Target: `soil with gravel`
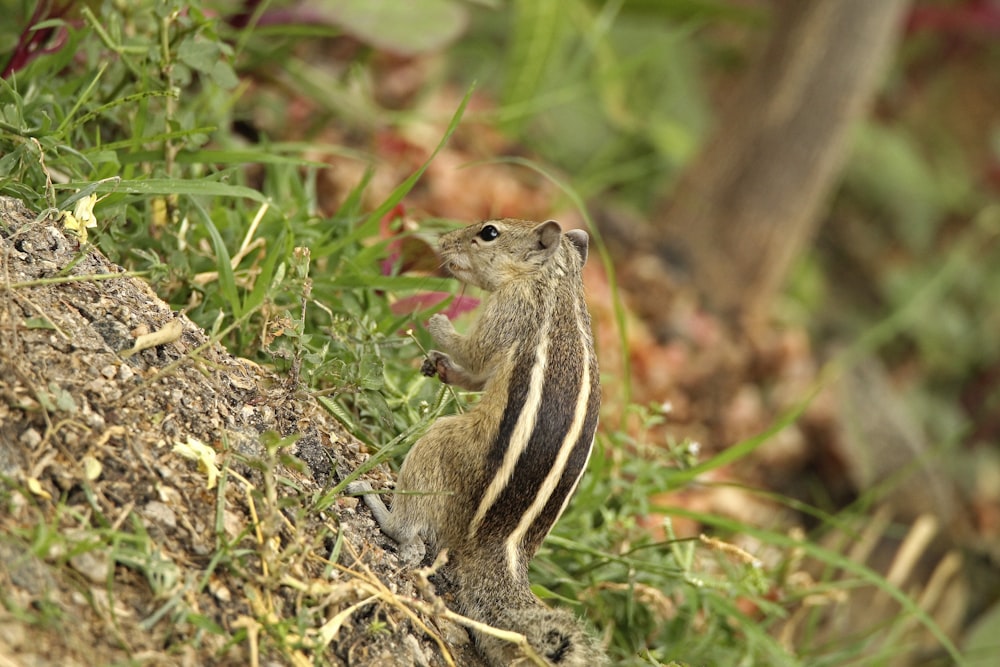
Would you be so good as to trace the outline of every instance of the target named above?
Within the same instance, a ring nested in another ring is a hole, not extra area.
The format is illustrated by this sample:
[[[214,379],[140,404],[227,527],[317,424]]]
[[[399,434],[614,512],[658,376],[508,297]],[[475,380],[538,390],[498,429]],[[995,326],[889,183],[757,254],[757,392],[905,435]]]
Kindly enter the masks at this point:
[[[478,665],[463,630],[404,609],[407,596],[420,597],[366,512],[356,514],[357,500],[330,496],[330,488],[365,459],[364,449],[312,397],[251,362],[231,356],[185,316],[172,311],[142,280],[130,276],[53,220],[27,211],[17,200],[0,198],[0,665],[154,664],[158,665],[259,664],[447,665],[437,639],[412,629],[423,624],[443,634],[457,664]],[[213,487],[207,460],[189,459],[177,446],[207,444],[221,473]],[[180,332],[162,343],[132,354],[137,338],[169,327]],[[270,449],[264,445],[289,436],[297,438],[287,449]]]

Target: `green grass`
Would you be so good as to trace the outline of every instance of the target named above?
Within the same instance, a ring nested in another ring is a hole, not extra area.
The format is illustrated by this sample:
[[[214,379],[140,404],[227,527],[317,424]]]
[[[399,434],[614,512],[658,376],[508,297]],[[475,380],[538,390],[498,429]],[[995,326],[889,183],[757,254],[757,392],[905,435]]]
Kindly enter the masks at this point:
[[[334,212],[321,213],[317,197],[319,163],[305,157],[303,144],[248,144],[232,127],[254,107],[244,81],[269,75],[265,61],[286,63],[299,94],[330,114],[329,121],[348,123],[364,113],[334,117],[328,96],[350,91],[349,73],[333,92],[311,88],[291,44],[308,36],[293,26],[235,30],[209,15],[210,3],[130,3],[130,10],[82,7],[78,26],[54,21],[68,30],[68,43],[0,82],[0,193],[21,198],[39,210],[69,210],[80,198],[96,193],[98,226],[89,239],[114,260],[148,277],[159,294],[192,317],[231,351],[293,374],[357,437],[378,451],[370,463],[398,459],[431,419],[456,407],[455,395],[418,376],[414,363],[430,340],[417,324],[445,304],[400,316],[389,307],[395,299],[431,291],[455,291],[453,282],[381,269],[391,250],[381,224],[417,184],[434,155],[373,208],[363,205],[374,164]],[[956,650],[910,596],[867,567],[819,544],[816,535],[791,537],[778,526],[754,526],[700,512],[656,505],[650,497],[698,483],[701,476],[745,456],[799,416],[793,410],[762,434],[707,460],[697,460],[688,443],[657,443],[658,410],[628,404],[624,412],[642,423],[637,433],[607,422],[578,495],[532,567],[539,593],[584,613],[607,640],[616,665],[890,665],[895,651],[867,635],[830,642],[801,633],[791,646],[779,636],[803,610],[804,598],[871,586],[897,601],[899,610],[880,631],[890,634],[913,617],[961,664]],[[168,621],[194,624],[224,643],[245,641],[249,626],[232,636],[185,605],[170,556],[160,552],[137,520],[118,526],[113,517],[100,517],[101,528],[74,538],[59,531],[60,522],[38,511],[35,526],[9,538],[37,557],[60,549],[67,559],[97,550],[145,578],[158,607],[143,621],[146,628]],[[267,533],[252,540],[224,535],[221,506],[226,485],[244,483],[225,470],[219,485],[215,551],[195,589],[204,591],[215,568],[272,578],[319,546],[293,543],[276,553],[262,546],[284,520],[276,485],[292,483],[280,473],[288,443],[271,437],[265,459],[246,462],[262,474],[263,484],[253,489]],[[573,54],[549,4],[515,3],[517,32],[503,114],[514,120],[542,94],[547,74],[531,66],[540,54]],[[658,173],[688,152],[698,127],[679,130],[676,118],[655,115],[642,127],[635,117],[609,115],[630,128],[631,139],[604,152],[589,146],[584,193],[615,183],[607,170],[638,142],[657,156],[631,165],[629,173]],[[598,86],[609,109],[624,97],[624,76],[653,66],[642,52],[618,63],[598,30],[592,43],[605,64]],[[321,626],[326,641],[338,626],[315,608],[296,617],[272,619],[265,640],[290,655],[296,648],[285,637],[302,637]],[[721,541],[752,536],[770,556],[766,565],[718,542],[673,539],[669,517],[697,519]],[[801,588],[791,582],[806,559],[834,574]],[[350,108],[372,110],[381,123],[400,119],[363,95],[352,98]],[[17,610],[33,623],[49,624],[59,609],[45,604]],[[823,519],[824,529],[854,525],[866,516],[831,516],[800,506]],[[467,96],[441,131],[440,149],[463,120]],[[594,31],[613,17],[593,15],[580,3],[575,18]],[[328,145],[308,149],[371,161],[355,147]],[[663,515],[666,539],[655,540],[640,518]],[[329,510],[342,485],[312,500],[311,511]],[[580,191],[563,185],[569,199],[586,212]],[[570,81],[564,89],[572,111],[580,102]],[[426,231],[445,229],[452,221],[430,220]],[[604,245],[597,243],[600,258],[614,276]],[[624,315],[618,303],[618,324],[624,340]],[[682,118],[701,117],[698,109],[685,109]],[[374,620],[370,632],[381,633],[383,620]],[[629,402],[627,377],[619,400]],[[202,650],[220,650],[218,640]]]

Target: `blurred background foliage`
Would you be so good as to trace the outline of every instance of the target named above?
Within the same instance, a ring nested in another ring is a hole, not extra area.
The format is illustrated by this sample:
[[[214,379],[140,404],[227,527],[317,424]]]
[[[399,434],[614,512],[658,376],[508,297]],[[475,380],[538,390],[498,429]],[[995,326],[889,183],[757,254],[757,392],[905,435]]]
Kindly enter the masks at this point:
[[[98,194],[96,244],[114,260],[147,273],[160,294],[212,332],[233,321],[244,322],[222,338],[232,351],[294,370],[368,444],[386,442],[441,408],[442,392],[417,377],[412,362],[430,342],[417,323],[448,304],[420,296],[457,289],[415,262],[438,232],[458,220],[509,211],[513,199],[525,212],[572,209],[576,196],[597,213],[624,210],[654,225],[767,36],[782,3],[759,0],[466,0],[282,2],[8,2],[0,36],[0,191],[42,208],[68,209],[84,194]],[[1000,6],[989,0],[919,0],[907,5],[899,43],[864,120],[852,130],[843,170],[818,213],[818,231],[798,255],[768,316],[771,327],[806,330],[819,361],[900,316],[867,350],[881,359],[913,422],[926,433],[947,482],[965,489],[981,541],[1000,535],[997,481],[981,472],[998,470],[1000,427],[1000,208]],[[649,440],[664,448],[659,409],[629,405],[605,421],[600,475],[590,477],[555,540],[576,536],[566,557],[546,553],[537,566],[554,592],[571,598],[585,589],[605,602],[592,614],[615,633],[619,656],[644,651],[650,661],[683,658],[695,664],[889,664],[898,657],[883,646],[876,662],[865,650],[870,634],[834,649],[814,626],[794,651],[777,638],[785,613],[772,594],[787,582],[761,582],[754,568],[723,571],[714,582],[695,581],[688,542],[648,529],[660,510],[649,498],[672,483],[650,465]],[[449,163],[518,159],[560,174],[569,189],[547,189],[519,171],[508,201],[485,187],[457,205],[425,160],[444,145],[451,136]],[[688,444],[670,442],[676,469],[692,468]],[[672,546],[655,560],[631,559],[636,554],[659,540]],[[632,606],[638,589],[662,605]],[[619,272],[635,260],[628,252],[612,257]],[[680,621],[661,626],[651,608]],[[768,536],[779,551],[786,546],[778,529]],[[636,341],[621,339],[604,345],[627,348]],[[669,585],[687,592],[667,600]],[[474,84],[468,107],[455,111]]]

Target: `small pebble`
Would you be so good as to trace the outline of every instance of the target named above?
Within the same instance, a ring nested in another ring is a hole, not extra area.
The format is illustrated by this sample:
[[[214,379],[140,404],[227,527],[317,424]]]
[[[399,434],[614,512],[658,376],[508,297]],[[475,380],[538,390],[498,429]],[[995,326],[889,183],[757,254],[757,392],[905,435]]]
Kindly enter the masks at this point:
[[[148,519],[169,528],[176,528],[177,524],[177,520],[176,515],[172,509],[162,502],[156,501],[151,501],[144,506],[143,515]]]
[[[86,551],[73,556],[69,560],[70,565],[78,572],[93,583],[102,583],[106,582],[109,570],[109,560],[105,554],[94,551]]]
[[[30,448],[36,447],[42,440],[41,434],[35,428],[29,428],[20,435],[19,440],[22,444]]]

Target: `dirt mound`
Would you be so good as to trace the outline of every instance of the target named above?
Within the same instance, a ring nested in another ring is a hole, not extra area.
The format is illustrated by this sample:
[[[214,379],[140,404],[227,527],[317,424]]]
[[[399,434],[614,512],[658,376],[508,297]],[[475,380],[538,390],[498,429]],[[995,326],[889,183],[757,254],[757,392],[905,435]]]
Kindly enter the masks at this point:
[[[310,397],[251,362],[231,356],[185,316],[174,312],[143,283],[89,248],[50,218],[37,219],[14,199],[0,200],[0,663],[33,665],[160,664],[444,664],[438,644],[409,630],[422,622],[393,593],[415,595],[410,580],[399,581],[396,557],[371,542],[376,536],[371,521],[354,513],[355,501],[332,494],[334,484],[363,460],[362,447]],[[136,340],[157,331],[165,334],[155,345],[135,352]],[[467,646],[458,646],[457,662],[474,665]]]

